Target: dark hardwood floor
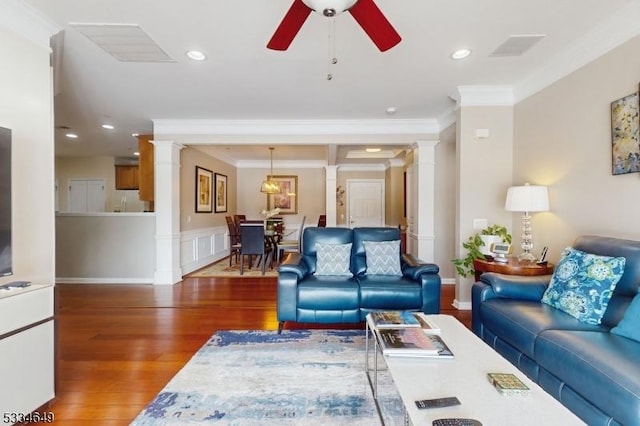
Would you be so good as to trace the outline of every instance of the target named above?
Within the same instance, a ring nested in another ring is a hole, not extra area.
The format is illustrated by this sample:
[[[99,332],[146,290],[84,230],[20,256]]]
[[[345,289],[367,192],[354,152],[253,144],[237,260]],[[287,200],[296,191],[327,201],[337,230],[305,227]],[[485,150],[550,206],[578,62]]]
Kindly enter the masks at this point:
[[[206,341],[216,330],[235,329],[277,329],[276,310],[276,278],[188,278],[173,286],[129,285],[58,284],[56,288],[57,312],[57,396],[47,409],[55,414],[56,423],[67,426],[84,425],[128,425],[136,416]],[[451,307],[454,296],[454,286],[442,286],[442,313],[454,315],[469,327],[470,311],[458,311]],[[287,328],[308,326],[287,324]]]

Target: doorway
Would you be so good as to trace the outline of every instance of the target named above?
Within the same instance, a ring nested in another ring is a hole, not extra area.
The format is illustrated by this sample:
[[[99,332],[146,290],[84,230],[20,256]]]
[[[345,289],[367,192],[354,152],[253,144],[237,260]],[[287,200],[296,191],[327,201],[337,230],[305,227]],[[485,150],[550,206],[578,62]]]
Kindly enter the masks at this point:
[[[385,188],[384,179],[348,179],[346,183],[347,189],[347,197],[348,201],[347,206],[348,226],[352,228],[357,227],[369,226],[373,227],[384,226],[385,220]]]

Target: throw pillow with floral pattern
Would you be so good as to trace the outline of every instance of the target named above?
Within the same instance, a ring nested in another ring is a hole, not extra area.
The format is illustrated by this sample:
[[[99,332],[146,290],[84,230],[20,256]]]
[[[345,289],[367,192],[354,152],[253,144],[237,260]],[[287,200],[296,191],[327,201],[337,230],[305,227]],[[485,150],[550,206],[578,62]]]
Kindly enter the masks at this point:
[[[624,257],[616,257],[602,256],[584,252],[568,246],[564,251],[541,301],[546,304],[561,310],[583,322],[594,324],[600,324],[608,303],[617,284],[624,272],[626,260]]]

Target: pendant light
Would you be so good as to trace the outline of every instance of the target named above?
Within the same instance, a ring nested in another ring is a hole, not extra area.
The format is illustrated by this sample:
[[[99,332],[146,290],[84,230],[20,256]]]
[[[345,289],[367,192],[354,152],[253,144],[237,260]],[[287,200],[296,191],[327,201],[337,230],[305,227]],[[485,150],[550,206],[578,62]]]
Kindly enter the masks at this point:
[[[279,183],[273,180],[272,181],[273,171],[273,155],[274,147],[269,147],[270,153],[270,173],[267,177],[262,183],[260,191],[267,194],[281,194],[281,189]]]

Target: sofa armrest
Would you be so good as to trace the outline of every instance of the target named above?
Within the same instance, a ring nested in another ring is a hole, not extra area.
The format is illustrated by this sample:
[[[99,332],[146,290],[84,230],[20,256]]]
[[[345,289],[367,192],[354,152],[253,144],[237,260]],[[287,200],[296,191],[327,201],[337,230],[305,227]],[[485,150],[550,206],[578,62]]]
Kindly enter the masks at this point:
[[[439,273],[439,269],[438,265],[431,263],[425,263],[418,259],[414,256],[410,254],[403,254],[401,258],[401,266],[403,275],[410,278],[414,280],[418,280],[420,276],[425,273],[428,274],[433,274],[437,275]]]
[[[489,272],[481,275],[480,282],[490,286],[492,291],[492,296],[486,291],[482,300],[493,297],[525,300],[540,301],[549,283],[552,275],[532,276],[522,276],[506,275]]]
[[[302,280],[309,272],[307,265],[303,260],[301,254],[297,253],[292,253],[288,255],[278,267],[279,274],[287,272],[295,274],[298,278],[298,280]]]
[[[283,261],[278,268],[277,297],[277,318],[279,322],[290,321],[297,321],[297,304],[298,284],[309,273],[307,265],[299,253],[290,253]]]

